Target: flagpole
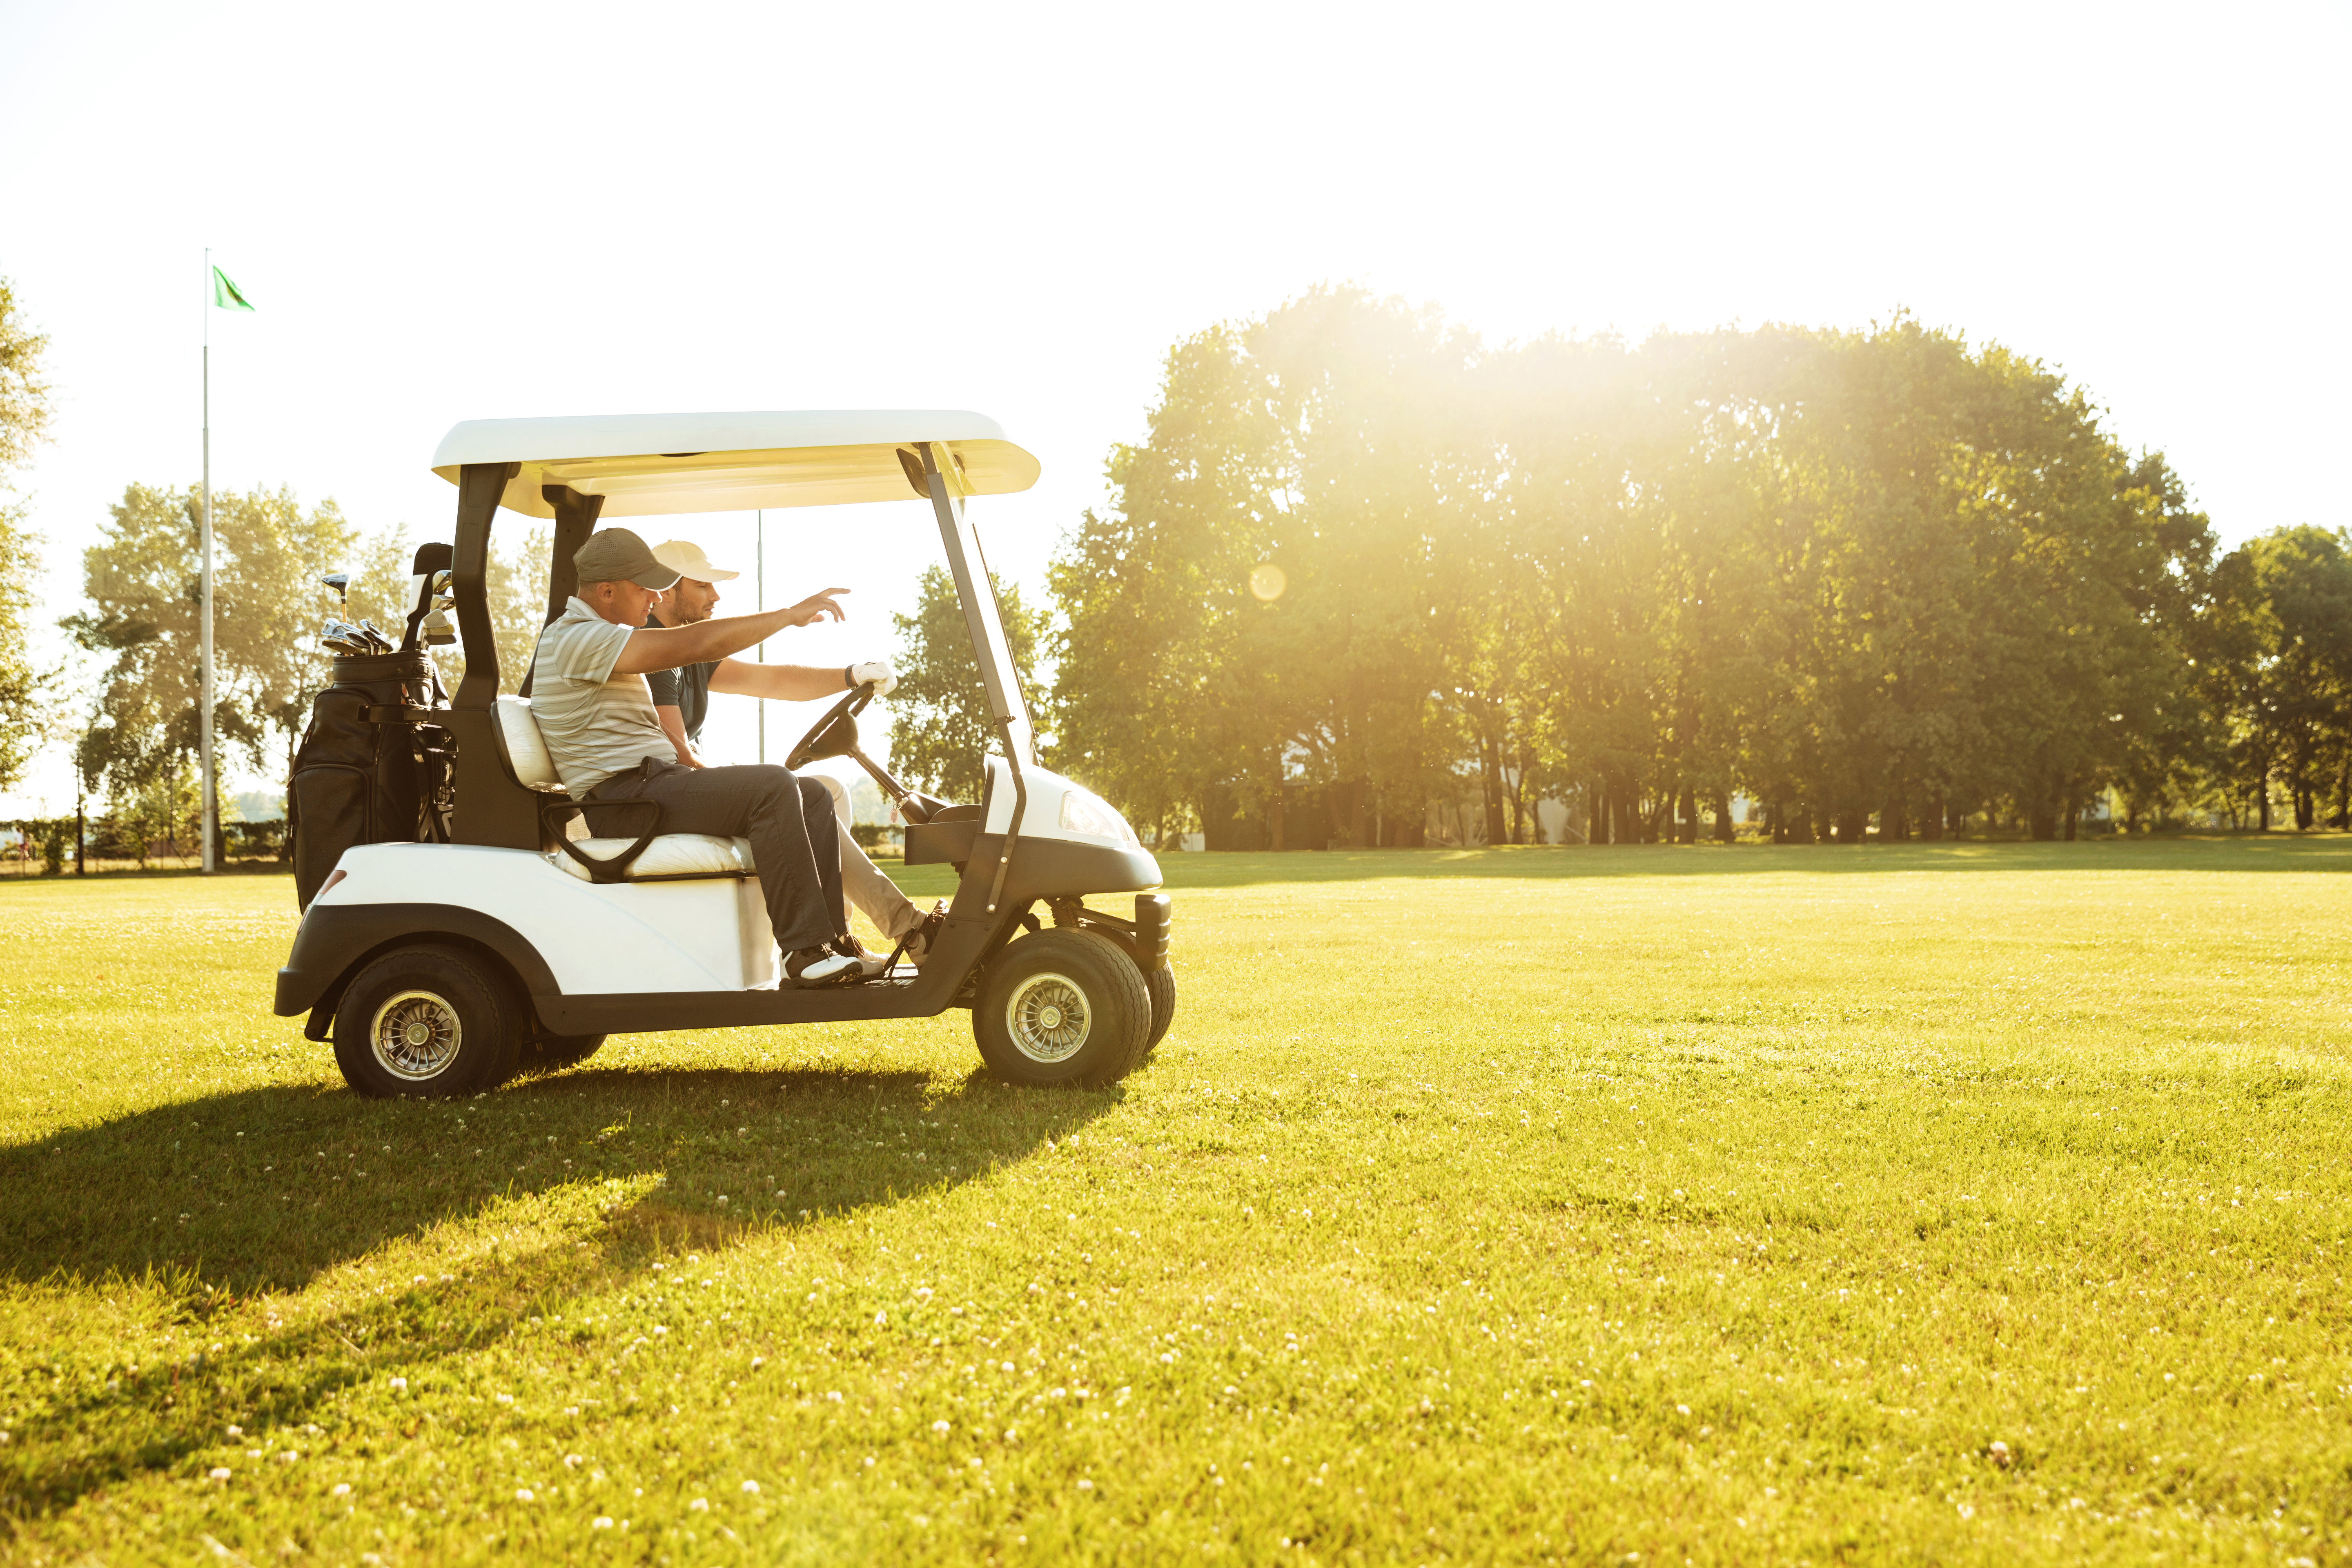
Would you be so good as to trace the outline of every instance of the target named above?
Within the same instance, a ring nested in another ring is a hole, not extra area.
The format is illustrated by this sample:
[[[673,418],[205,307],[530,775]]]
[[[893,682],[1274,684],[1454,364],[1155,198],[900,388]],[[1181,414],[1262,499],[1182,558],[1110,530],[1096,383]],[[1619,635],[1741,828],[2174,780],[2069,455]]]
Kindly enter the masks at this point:
[[[755,614],[764,612],[764,510],[756,510],[755,518]],[[765,763],[765,704],[764,700],[757,705],[758,725],[758,757],[761,763]],[[764,664],[764,640],[756,646],[755,661]]]
[[[201,527],[201,674],[202,873],[208,875],[215,871],[215,794],[214,716],[215,690],[213,523],[209,466],[209,325],[213,282],[208,247],[205,251],[205,287],[203,363],[203,478]]]

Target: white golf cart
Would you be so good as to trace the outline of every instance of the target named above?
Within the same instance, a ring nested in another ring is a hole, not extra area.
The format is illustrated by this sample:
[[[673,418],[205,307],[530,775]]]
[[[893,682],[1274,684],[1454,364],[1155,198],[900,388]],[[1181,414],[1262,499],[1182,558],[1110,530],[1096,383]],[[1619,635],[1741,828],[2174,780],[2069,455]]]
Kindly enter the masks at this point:
[[[993,1072],[1021,1084],[1108,1083],[1130,1070],[1167,1030],[1175,998],[1167,956],[1170,910],[1155,859],[1108,803],[1035,764],[1030,720],[966,497],[1027,489],[1039,465],[989,419],[963,411],[850,411],[469,421],[449,431],[432,465],[459,489],[448,582],[466,669],[450,707],[371,709],[385,724],[437,725],[453,751],[454,797],[429,841],[360,843],[343,851],[306,911],[276,989],[278,1015],[309,1014],[307,1037],[332,1040],[346,1081],[363,1094],[449,1095],[482,1092],[522,1068],[583,1061],[612,1033],[925,1016],[969,1005],[981,1054]],[[921,969],[902,963],[864,984],[813,990],[784,984],[747,840],[660,833],[657,809],[636,839],[590,839],[555,773],[523,689],[505,696],[484,585],[491,526],[499,509],[554,521],[547,618],[559,616],[576,586],[572,558],[600,519],[905,500],[911,490],[931,502],[1003,751],[987,757],[982,800],[954,804],[908,790],[858,749],[856,716],[874,696],[870,686],[845,694],[790,752],[789,767],[835,755],[855,758],[895,801],[907,822],[906,862],[950,864],[960,878],[947,920]],[[1135,892],[1131,919],[1086,907],[1085,897]]]

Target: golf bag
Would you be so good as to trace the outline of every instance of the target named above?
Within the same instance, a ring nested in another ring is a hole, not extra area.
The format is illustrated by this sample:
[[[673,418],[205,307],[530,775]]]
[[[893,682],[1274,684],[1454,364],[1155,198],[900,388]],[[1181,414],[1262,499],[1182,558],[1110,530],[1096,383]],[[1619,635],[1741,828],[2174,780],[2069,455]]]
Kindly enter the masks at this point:
[[[287,805],[299,907],[306,910],[346,849],[361,843],[447,841],[454,802],[455,739],[431,717],[447,700],[429,656],[420,651],[335,658],[331,683],[314,700],[313,715],[297,754]]]

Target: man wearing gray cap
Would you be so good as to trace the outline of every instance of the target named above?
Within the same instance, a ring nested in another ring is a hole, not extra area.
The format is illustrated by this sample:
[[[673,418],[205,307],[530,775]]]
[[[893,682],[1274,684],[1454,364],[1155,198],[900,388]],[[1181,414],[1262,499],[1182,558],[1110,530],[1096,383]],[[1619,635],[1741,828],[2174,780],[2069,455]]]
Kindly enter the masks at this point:
[[[838,947],[846,945],[836,820],[824,786],[773,764],[697,769],[680,766],[655,713],[646,675],[724,658],[789,627],[845,617],[837,598],[848,590],[831,587],[783,609],[676,627],[646,626],[647,613],[679,579],[628,529],[596,531],[573,555],[579,586],[562,615],[541,632],[533,664],[531,708],[567,792],[585,805],[591,831],[602,836],[643,832],[642,814],[598,810],[622,801],[659,802],[663,832],[748,838],[787,977],[803,986],[858,979],[862,967]]]

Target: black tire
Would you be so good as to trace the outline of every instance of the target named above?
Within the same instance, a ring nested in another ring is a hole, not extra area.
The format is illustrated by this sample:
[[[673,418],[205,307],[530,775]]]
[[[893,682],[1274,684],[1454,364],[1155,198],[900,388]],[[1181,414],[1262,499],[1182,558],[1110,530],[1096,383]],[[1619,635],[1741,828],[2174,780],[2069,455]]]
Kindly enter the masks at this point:
[[[1176,985],[1171,968],[1163,962],[1160,966],[1146,974],[1145,978],[1150,1010],[1150,1020],[1143,1054],[1150,1054],[1165,1036],[1171,1023],[1176,1003]]]
[[[527,1070],[543,1072],[559,1071],[580,1064],[593,1056],[609,1037],[604,1034],[564,1037],[544,1036],[532,1039],[524,1049],[522,1066]]]
[[[349,1086],[364,1096],[452,1097],[488,1091],[511,1076],[518,1067],[526,1009],[510,978],[491,961],[457,948],[420,945],[395,950],[367,963],[349,984],[334,1016],[333,1037],[336,1060]]]
[[[987,967],[973,1011],[973,1031],[983,1059],[997,1076],[1024,1086],[1107,1085],[1124,1076],[1142,1056],[1150,1026],[1150,1003],[1143,977],[1128,954],[1109,940],[1090,931],[1065,928],[1042,931],[1008,945]]]

